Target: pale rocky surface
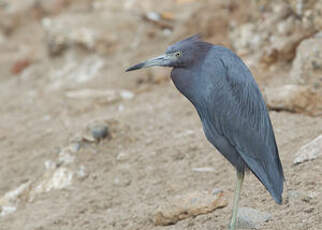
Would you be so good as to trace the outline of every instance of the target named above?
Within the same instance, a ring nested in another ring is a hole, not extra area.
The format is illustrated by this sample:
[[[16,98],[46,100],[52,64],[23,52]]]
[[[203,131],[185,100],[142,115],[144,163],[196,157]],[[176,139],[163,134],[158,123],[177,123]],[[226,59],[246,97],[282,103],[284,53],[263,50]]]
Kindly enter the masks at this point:
[[[165,204],[161,204],[153,218],[155,225],[167,225],[174,224],[181,220],[192,217],[200,215],[209,213],[219,208],[224,208],[228,204],[226,199],[224,198],[224,194],[225,193],[221,192],[214,194],[206,192],[196,192],[198,191],[178,196],[169,201],[168,200]]]
[[[164,52],[170,43],[200,31],[207,41],[228,46],[238,52],[250,67],[261,89],[295,85],[290,75],[298,44],[307,39],[316,40],[319,22],[319,0],[304,6],[300,18],[293,14],[293,5],[287,7],[279,1],[229,1],[166,0],[155,3],[149,0],[122,0],[118,1],[96,0],[2,0],[0,4],[0,158],[0,230],[24,229],[29,230],[82,230],[106,229],[121,230],[177,230],[226,229],[230,219],[235,179],[235,172],[230,165],[205,139],[198,116],[192,106],[175,88],[169,78],[170,70],[157,68],[129,73],[123,71],[131,65]],[[293,165],[295,154],[300,148],[322,134],[322,121],[320,116],[312,116],[304,110],[291,112],[282,110],[270,112],[285,173],[288,189],[304,194],[281,206],[275,204],[266,190],[252,174],[246,176],[240,205],[271,213],[272,219],[262,224],[263,229],[321,230],[321,213],[322,161],[320,157],[302,164]],[[183,219],[170,226],[155,225],[152,219],[160,205],[177,197],[199,191],[208,191],[213,197],[222,192],[228,203],[226,207],[200,215]],[[107,125],[109,135],[97,142],[89,127],[96,122]],[[242,46],[236,45],[242,37],[236,31],[246,23]],[[261,62],[265,50],[271,51],[274,43],[278,49]],[[247,44],[248,37],[252,43]]]
[[[322,37],[317,36],[312,38],[304,40],[297,48],[296,57],[293,62],[291,71],[290,75],[293,81],[299,84],[304,85],[310,86],[314,90],[319,91],[321,98],[322,96]]]
[[[246,207],[241,207],[238,212],[238,215],[237,228],[244,229],[260,229],[261,225],[265,222],[270,220],[272,217],[271,213],[259,211],[255,209]]]
[[[311,87],[307,86],[291,84],[281,86],[277,87],[269,87],[265,88],[263,92],[265,100],[269,109],[280,111],[283,110],[291,112],[302,113],[317,117],[322,116],[322,95],[311,88]]]
[[[295,164],[299,164],[304,162],[307,161],[313,160],[317,158],[322,156],[322,135],[320,135],[310,142],[301,147],[297,152],[293,163]]]
[[[312,36],[315,32],[321,30],[315,28],[315,25],[309,16],[298,17],[292,9],[291,5],[280,1],[256,1],[256,6],[259,11],[254,15],[258,20],[246,23],[242,25],[235,26],[235,24],[232,24],[232,29],[229,36],[233,46],[239,55],[251,55],[254,62],[258,64],[258,62],[269,66],[281,62],[289,62],[294,58],[298,44],[305,39]],[[312,7],[315,16],[319,18],[320,9],[316,9]],[[310,12],[313,19],[312,12]]]
[[[305,193],[301,191],[300,191],[291,190],[287,192],[287,202],[295,203],[302,202],[309,202],[318,195],[319,195],[319,192],[315,191],[309,193]]]
[[[281,86],[273,86],[265,88],[263,93],[269,108],[277,110],[285,110],[293,112],[304,113],[313,116],[322,116],[322,42],[322,38],[317,34],[311,38],[303,40],[298,46],[296,50],[296,56],[293,61],[289,76],[289,83]]]

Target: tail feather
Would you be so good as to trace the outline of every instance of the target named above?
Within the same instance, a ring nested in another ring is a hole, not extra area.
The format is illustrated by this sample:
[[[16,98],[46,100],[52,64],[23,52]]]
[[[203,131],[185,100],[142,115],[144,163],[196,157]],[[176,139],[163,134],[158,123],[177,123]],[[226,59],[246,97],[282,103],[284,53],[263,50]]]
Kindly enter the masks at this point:
[[[247,166],[253,173],[261,182],[269,192],[273,198],[276,202],[276,203],[281,204],[282,202],[282,198],[284,178],[282,167],[277,153],[277,158],[272,162],[258,161],[255,159],[246,155],[246,154],[241,153],[241,155]]]

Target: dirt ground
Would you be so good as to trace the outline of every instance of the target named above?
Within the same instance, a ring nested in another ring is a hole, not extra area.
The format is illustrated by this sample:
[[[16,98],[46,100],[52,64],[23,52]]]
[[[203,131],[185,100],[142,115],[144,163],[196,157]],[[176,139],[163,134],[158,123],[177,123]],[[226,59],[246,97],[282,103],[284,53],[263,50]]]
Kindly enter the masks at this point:
[[[167,1],[157,6],[147,0],[136,10],[123,12],[119,6],[132,1],[121,1],[117,3],[108,3],[102,14],[111,14],[110,18],[124,24],[116,26],[124,32],[113,31],[112,21],[104,22],[105,32],[120,35],[114,39],[119,42],[106,53],[97,55],[105,62],[93,78],[85,82],[63,81],[61,88],[50,89],[55,81],[48,75],[64,66],[71,56],[81,66],[83,60],[98,52],[81,50],[72,47],[59,56],[51,57],[47,51],[46,33],[37,17],[20,21],[19,27],[1,44],[0,61],[1,68],[0,85],[0,197],[24,183],[39,180],[46,171],[45,162],[50,160],[55,162],[61,149],[66,146],[94,120],[105,121],[109,124],[112,136],[97,143],[85,143],[75,154],[74,167],[83,167],[86,175],[73,178],[71,185],[38,194],[32,201],[20,200],[15,212],[0,217],[0,230],[78,230],[82,229],[153,230],[187,229],[191,230],[212,229],[226,229],[230,218],[235,180],[235,170],[206,140],[198,117],[193,107],[176,89],[168,77],[170,70],[155,69],[129,73],[124,72],[125,68],[142,60],[160,54],[174,40],[199,31],[193,24],[189,30],[177,29],[168,38],[139,16],[139,13],[151,11],[178,13],[178,22],[195,9],[203,9],[205,3],[190,3],[172,6],[173,2]],[[275,204],[267,191],[252,174],[246,175],[240,206],[253,208],[271,213],[273,218],[264,224],[262,229],[322,230],[322,158],[294,166],[295,153],[299,148],[322,133],[322,118],[293,113],[270,111],[286,179],[284,198],[290,190],[303,194],[310,199],[293,198],[281,205]],[[229,206],[210,213],[183,220],[171,226],[155,226],[152,220],[159,205],[170,197],[193,191],[211,191],[216,188],[223,190]],[[114,90],[125,89],[134,93],[132,100],[122,99],[110,103],[88,98],[67,98],[66,92],[81,89]],[[253,72],[261,88],[284,81],[278,77],[287,75],[287,68],[264,72],[252,67]],[[52,18],[80,14],[96,15],[84,10],[83,3],[71,5],[46,17]],[[206,35],[206,40],[229,45],[226,29],[221,27],[222,23],[216,22],[214,31]],[[19,74],[12,73],[12,67],[18,60],[31,59],[31,64]],[[247,9],[238,9],[230,15],[236,20],[244,21]],[[213,167],[214,172],[195,172],[192,168]],[[218,10],[220,17],[226,13],[221,6]],[[137,38],[139,46],[130,46]],[[178,27],[188,25],[183,23],[176,23]],[[221,20],[227,24],[228,17]],[[99,14],[97,21],[103,19]],[[178,12],[183,8],[186,12]]]

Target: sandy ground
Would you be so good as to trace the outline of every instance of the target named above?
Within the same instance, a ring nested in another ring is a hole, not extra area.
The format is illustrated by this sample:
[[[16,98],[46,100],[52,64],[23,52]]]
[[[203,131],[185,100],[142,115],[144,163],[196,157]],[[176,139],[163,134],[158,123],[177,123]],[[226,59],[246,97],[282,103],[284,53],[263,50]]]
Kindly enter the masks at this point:
[[[0,159],[0,196],[24,183],[40,178],[46,170],[44,164],[45,160],[55,160],[60,149],[65,146],[93,120],[106,120],[112,124],[112,138],[84,145],[75,155],[75,165],[85,167],[86,177],[75,178],[70,186],[60,190],[53,190],[39,194],[32,202],[22,202],[14,213],[0,217],[0,230],[49,230],[112,229],[121,230],[220,229],[226,229],[231,213],[235,174],[234,170],[229,164],[205,139],[199,119],[193,107],[183,96],[179,94],[170,80],[164,80],[161,84],[143,83],[145,90],[137,91],[143,85],[138,83],[138,79],[146,79],[150,72],[146,70],[134,73],[124,73],[124,69],[129,65],[162,52],[170,42],[153,40],[146,50],[134,54],[136,49],[128,49],[132,54],[117,54],[113,60],[109,57],[103,57],[107,63],[96,79],[89,82],[74,85],[71,89],[93,88],[100,89],[111,88],[132,90],[135,94],[134,99],[117,101],[113,103],[101,103],[88,99],[70,99],[65,97],[66,89],[50,91],[46,89],[48,83],[43,79],[47,72],[40,69],[39,75],[29,78],[6,75],[6,62],[2,61],[3,67],[0,88]],[[286,179],[285,195],[290,190],[309,196],[309,199],[293,198],[281,205],[275,204],[269,194],[254,176],[250,174],[246,176],[240,206],[250,207],[271,213],[273,218],[263,225],[263,229],[317,230],[322,228],[322,203],[321,199],[322,175],[322,158],[294,166],[293,161],[297,150],[322,132],[322,118],[271,110],[270,115],[273,123]],[[230,205],[211,213],[184,220],[169,226],[155,226],[152,220],[158,206],[170,197],[193,191],[211,191],[216,188],[222,189]],[[194,172],[192,168],[209,167],[215,168],[213,172]],[[256,76],[261,87],[275,79],[268,80],[261,76]],[[212,41],[220,38],[212,37]],[[254,70],[255,75],[261,74]]]

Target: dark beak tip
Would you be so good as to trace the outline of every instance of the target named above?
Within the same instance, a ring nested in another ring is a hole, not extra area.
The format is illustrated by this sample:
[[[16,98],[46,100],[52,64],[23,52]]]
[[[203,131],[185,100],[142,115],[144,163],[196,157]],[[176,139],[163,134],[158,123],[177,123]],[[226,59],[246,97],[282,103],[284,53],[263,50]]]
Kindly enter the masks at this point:
[[[144,63],[140,63],[140,64],[135,65],[126,69],[125,72],[133,71],[134,70],[141,69],[144,65]]]

